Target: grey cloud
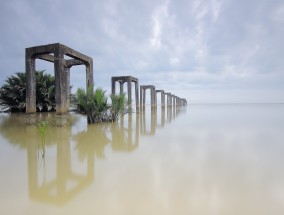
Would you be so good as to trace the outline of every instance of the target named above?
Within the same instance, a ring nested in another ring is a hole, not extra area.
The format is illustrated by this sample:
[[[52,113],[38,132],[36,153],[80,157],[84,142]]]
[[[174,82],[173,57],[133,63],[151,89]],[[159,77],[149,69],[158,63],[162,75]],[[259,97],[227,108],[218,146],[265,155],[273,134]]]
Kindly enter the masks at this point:
[[[282,41],[284,36],[283,24],[284,20],[284,5],[281,0],[269,1],[262,0],[256,1],[211,0],[207,1],[194,0],[190,1],[157,0],[149,1],[112,0],[58,1],[13,0],[0,3],[0,26],[1,30],[0,51],[1,63],[0,68],[2,75],[0,79],[1,84],[6,76],[24,69],[24,48],[32,46],[57,42],[62,43],[94,58],[95,80],[98,86],[109,88],[111,75],[129,75],[138,76],[142,83],[150,83],[154,80],[159,87],[173,86],[172,89],[183,90],[216,88],[217,89],[233,89],[270,88],[276,85],[281,87],[284,63],[281,57],[284,53],[284,45]],[[74,69],[73,81],[75,86],[83,86],[84,79],[75,72],[84,68]],[[44,65],[39,62],[38,66]]]

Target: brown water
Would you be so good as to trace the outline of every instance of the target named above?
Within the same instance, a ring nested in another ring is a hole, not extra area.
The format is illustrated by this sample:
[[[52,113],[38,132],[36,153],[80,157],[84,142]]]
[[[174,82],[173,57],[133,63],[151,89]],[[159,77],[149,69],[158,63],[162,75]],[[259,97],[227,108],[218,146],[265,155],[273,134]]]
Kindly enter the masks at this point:
[[[284,213],[284,105],[190,105],[187,110],[163,111],[159,109],[156,113],[146,110],[145,114],[132,114],[130,118],[126,116],[117,124],[87,125],[84,118],[75,118],[73,126],[61,127],[48,127],[44,145],[36,126],[25,126],[26,117],[21,115],[0,114],[0,169],[1,173],[0,184],[0,214],[49,215],[97,214],[102,215],[145,215],[158,214],[231,215],[279,215]],[[42,119],[53,119],[53,115],[41,115]]]

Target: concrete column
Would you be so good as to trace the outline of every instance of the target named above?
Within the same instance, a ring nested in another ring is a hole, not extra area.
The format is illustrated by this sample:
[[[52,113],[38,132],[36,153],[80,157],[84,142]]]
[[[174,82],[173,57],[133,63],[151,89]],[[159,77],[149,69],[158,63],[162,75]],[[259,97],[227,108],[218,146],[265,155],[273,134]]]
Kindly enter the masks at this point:
[[[143,106],[145,106],[146,102],[146,91],[147,90],[143,89]]]
[[[165,93],[163,92],[161,92],[161,105],[164,106],[165,106]]]
[[[123,84],[124,86],[124,82],[120,81],[122,82],[119,82],[120,86],[120,95],[123,95],[124,91]]]
[[[129,80],[127,81],[128,95],[128,105],[131,106],[132,102],[132,92],[131,81]]]
[[[139,111],[139,93],[138,86],[138,82],[139,81],[135,82],[135,92],[136,106],[136,111]]]
[[[62,50],[59,49],[58,48],[54,54],[55,59],[54,63],[55,77],[56,84],[55,82],[56,106],[56,113],[59,114],[65,113],[67,110],[67,97],[66,86],[67,84],[66,75],[64,75],[65,70],[64,61],[64,54]]]
[[[171,105],[174,106],[175,106],[175,95],[171,95]]]
[[[156,90],[156,105],[157,103],[157,94],[160,93],[161,93],[161,106],[163,107],[165,104],[165,94],[164,90]]]
[[[156,103],[156,92],[154,87],[152,88],[151,89],[151,104],[152,106],[156,105],[157,101]]]
[[[91,63],[86,64],[86,90],[88,87],[92,87],[94,86],[93,77],[93,61],[89,62]]]
[[[36,111],[36,87],[35,68],[35,59],[29,55],[27,48],[26,50],[26,113],[35,113]]]
[[[115,95],[115,81],[113,77],[111,79],[111,90],[113,95]]]
[[[172,93],[167,93],[167,105],[170,106],[172,104],[171,99],[172,99],[171,94]]]
[[[140,87],[140,104],[142,107],[143,104],[143,100],[142,102],[143,96],[143,90],[141,86]]]
[[[66,81],[66,90],[67,94],[66,107],[68,111],[70,107],[70,92],[69,94],[70,90],[70,68],[65,68],[65,73],[64,73]]]

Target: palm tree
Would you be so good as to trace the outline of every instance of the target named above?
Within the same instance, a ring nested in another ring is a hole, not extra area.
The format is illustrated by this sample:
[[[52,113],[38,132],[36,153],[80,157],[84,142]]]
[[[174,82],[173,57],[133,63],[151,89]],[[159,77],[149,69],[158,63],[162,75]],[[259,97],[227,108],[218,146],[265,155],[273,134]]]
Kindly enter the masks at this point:
[[[0,89],[0,106],[4,107],[6,111],[17,112],[24,112],[26,107],[26,73],[17,73],[7,78],[6,82]],[[42,71],[36,71],[35,75],[36,79],[36,105],[37,111],[55,111],[55,77],[49,74],[44,74],[44,70]]]
[[[100,88],[99,88],[94,91],[93,92],[93,87],[88,87],[86,91],[85,90],[81,88],[77,89],[77,91],[75,95],[73,100],[73,104],[75,108],[75,112],[82,115],[87,117],[87,119],[88,123],[92,124],[93,123],[97,123],[105,121],[107,121],[107,109],[108,111],[109,107],[107,104],[107,98],[105,95],[105,91]]]
[[[89,87],[86,91],[80,87],[74,96],[73,102],[74,110],[77,113],[87,117],[87,120],[89,124],[97,123],[102,122],[113,122],[118,120],[122,114],[128,113],[130,111],[126,108],[125,95],[112,95],[110,96],[112,103],[110,106],[107,102],[107,96],[105,95],[105,91],[99,88],[94,91],[92,87]]]
[[[0,105],[4,107],[5,109],[10,111],[13,112],[21,112],[25,111],[26,93],[26,77],[25,73],[16,73],[16,75],[12,75],[12,76],[7,78],[6,82],[0,89]]]
[[[111,103],[110,110],[110,118],[112,122],[119,120],[120,117],[125,114],[130,112],[131,111],[127,104],[127,102],[125,98],[125,94],[118,94],[120,95],[111,94],[110,96],[112,104]]]

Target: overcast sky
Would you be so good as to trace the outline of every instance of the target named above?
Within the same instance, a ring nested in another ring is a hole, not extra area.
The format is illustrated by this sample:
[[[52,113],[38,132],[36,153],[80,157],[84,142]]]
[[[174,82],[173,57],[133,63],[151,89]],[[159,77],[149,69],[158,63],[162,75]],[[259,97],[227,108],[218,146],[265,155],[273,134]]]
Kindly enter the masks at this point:
[[[40,45],[59,42],[93,58],[94,62],[94,75],[95,85],[109,91],[111,84],[110,80],[112,76],[130,75],[138,78],[141,85],[152,84],[161,89],[186,98],[192,103],[223,102],[284,102],[284,0],[80,0],[58,1],[52,0],[10,0],[0,2],[0,58],[1,86],[8,76],[16,72],[23,72],[25,68],[25,48]],[[85,86],[85,69],[82,65],[71,70],[71,84],[76,88]],[[44,69],[53,74],[52,64],[37,60],[36,70]]]

